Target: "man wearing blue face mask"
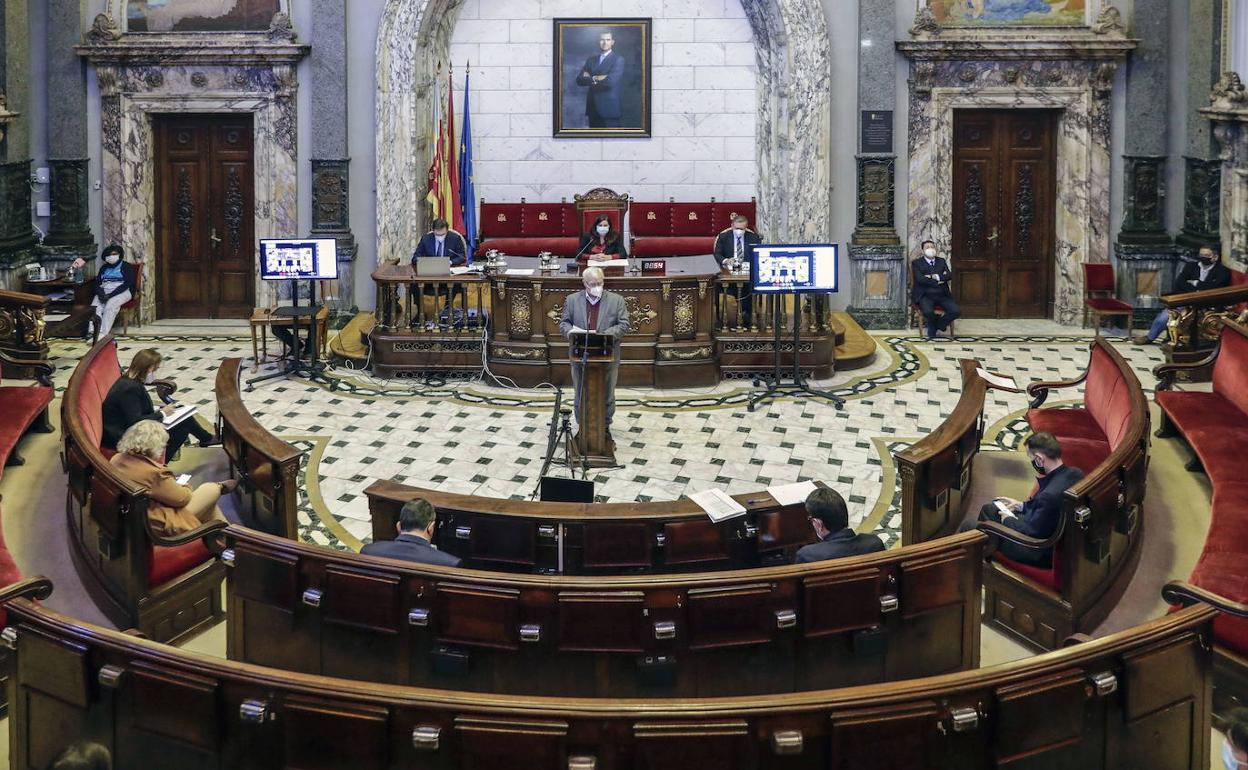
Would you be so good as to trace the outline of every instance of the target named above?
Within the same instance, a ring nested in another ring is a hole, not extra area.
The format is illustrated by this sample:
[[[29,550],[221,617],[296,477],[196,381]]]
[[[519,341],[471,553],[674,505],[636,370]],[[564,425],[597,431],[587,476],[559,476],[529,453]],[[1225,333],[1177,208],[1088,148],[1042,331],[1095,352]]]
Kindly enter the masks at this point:
[[[1062,448],[1056,437],[1051,433],[1041,432],[1030,435],[1024,443],[1028,459],[1039,478],[1036,491],[1026,502],[1000,496],[982,507],[977,521],[994,521],[1032,538],[1045,539],[1054,534],[1062,516],[1062,496],[1065,491],[1084,477],[1082,470],[1061,463]],[[998,549],[1005,557],[1017,562],[1044,568],[1051,567],[1052,548],[1040,550],[1022,546],[1002,540]],[[962,526],[962,532],[975,528],[976,522],[968,522]]]
[[[1226,716],[1224,731],[1226,738],[1223,744],[1221,756],[1224,770],[1248,770],[1248,709],[1242,708],[1237,708],[1231,710]]]

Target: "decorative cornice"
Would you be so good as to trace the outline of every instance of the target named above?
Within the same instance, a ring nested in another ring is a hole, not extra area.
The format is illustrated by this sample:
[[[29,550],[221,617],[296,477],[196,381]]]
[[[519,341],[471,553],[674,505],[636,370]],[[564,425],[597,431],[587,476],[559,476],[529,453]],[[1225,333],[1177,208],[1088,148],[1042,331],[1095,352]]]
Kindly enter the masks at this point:
[[[1098,35],[1087,29],[1060,32],[996,30],[990,34],[975,30],[945,28],[939,38],[897,41],[897,50],[910,59],[917,61],[944,60],[1074,60],[1123,59],[1138,46],[1139,40],[1105,34]]]
[[[76,46],[74,51],[94,64],[133,65],[158,65],[164,67],[195,65],[212,65],[235,66],[261,64],[287,64],[296,63],[309,53],[310,46],[291,42],[277,42],[269,40],[267,32],[189,32],[185,33],[140,33],[124,35],[114,39],[89,40],[88,44]]]

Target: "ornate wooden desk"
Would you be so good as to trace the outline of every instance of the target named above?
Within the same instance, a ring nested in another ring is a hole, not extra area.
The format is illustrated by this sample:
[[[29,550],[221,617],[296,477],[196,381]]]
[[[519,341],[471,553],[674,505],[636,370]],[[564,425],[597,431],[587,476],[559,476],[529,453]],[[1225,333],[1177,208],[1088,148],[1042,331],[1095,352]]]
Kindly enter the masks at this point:
[[[480,371],[485,345],[491,371],[528,387],[543,382],[570,384],[567,341],[559,334],[559,320],[567,296],[582,289],[579,273],[569,260],[556,260],[556,270],[541,270],[538,258],[507,256],[508,268],[535,271],[527,275],[416,276],[408,264],[380,267],[372,276],[378,288],[377,309],[378,323],[372,334],[374,373],[383,377],[412,377],[431,372]],[[770,370],[774,361],[772,302],[781,301],[770,297],[753,297],[752,325],[746,328],[740,306],[749,278],[722,272],[711,255],[669,258],[665,275],[645,275],[621,269],[607,270],[607,290],[624,295],[631,316],[632,332],[623,339],[620,385],[672,388],[714,385],[722,376],[747,376]],[[805,296],[797,313],[790,298],[782,309],[781,362],[791,367],[793,323],[802,322],[801,362],[811,376],[826,379],[833,371],[834,348],[844,331],[834,328],[826,297]]]

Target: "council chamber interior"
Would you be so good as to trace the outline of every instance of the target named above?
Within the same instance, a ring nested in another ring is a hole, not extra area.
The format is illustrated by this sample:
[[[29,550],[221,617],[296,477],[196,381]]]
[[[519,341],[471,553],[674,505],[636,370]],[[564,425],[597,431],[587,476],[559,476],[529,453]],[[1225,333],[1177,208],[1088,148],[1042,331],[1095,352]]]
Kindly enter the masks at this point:
[[[1248,769],[1248,486],[1237,469],[1248,454],[1248,89],[1248,2],[1237,0],[8,0],[0,19],[0,669],[5,684],[1,760],[17,768],[547,768],[553,770],[832,768]]]

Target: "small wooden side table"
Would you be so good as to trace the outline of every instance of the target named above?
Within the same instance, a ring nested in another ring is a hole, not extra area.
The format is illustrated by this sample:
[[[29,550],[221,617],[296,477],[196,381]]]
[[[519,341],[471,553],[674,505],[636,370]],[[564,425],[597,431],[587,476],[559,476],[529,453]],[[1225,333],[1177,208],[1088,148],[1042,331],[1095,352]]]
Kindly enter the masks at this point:
[[[269,326],[292,326],[293,319],[273,315],[275,308],[255,308],[249,320],[253,350],[253,369],[258,369],[260,363],[267,362],[267,335]],[[319,356],[324,360],[327,350],[328,326],[328,306],[322,306],[316,316],[316,341]],[[259,329],[259,340],[256,336]]]

